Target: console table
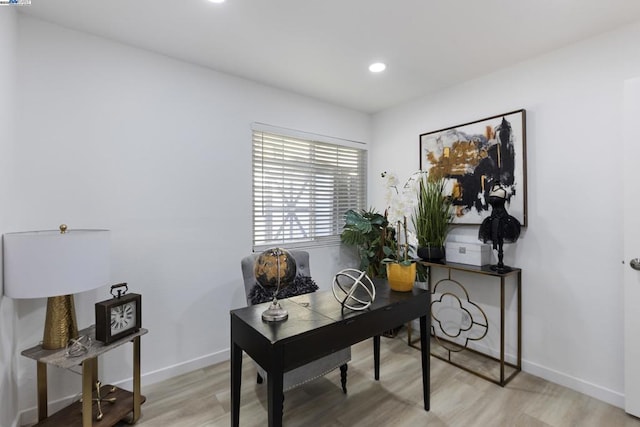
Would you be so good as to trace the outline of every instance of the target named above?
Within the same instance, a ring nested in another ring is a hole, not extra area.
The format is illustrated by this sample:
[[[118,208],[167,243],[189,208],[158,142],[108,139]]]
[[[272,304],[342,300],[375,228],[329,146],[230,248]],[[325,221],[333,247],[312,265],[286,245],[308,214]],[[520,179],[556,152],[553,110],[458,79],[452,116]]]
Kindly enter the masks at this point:
[[[498,279],[500,287],[500,328],[499,359],[481,352],[467,348],[466,345],[461,345],[449,342],[446,338],[435,335],[435,328],[439,325],[433,307],[438,301],[432,302],[432,332],[437,340],[451,346],[442,345],[446,350],[446,358],[433,352],[431,355],[503,387],[521,370],[521,291],[522,281],[520,268],[513,268],[508,272],[501,273],[491,270],[490,265],[478,266],[448,262],[444,263],[421,261],[429,269],[428,282],[431,292],[436,293],[442,290],[437,289],[441,283],[452,282],[461,287],[468,300],[468,293],[462,283],[452,277],[452,272],[464,272]],[[516,324],[517,345],[516,364],[505,362],[505,291],[506,281],[510,278],[515,278],[515,288],[517,301]],[[452,359],[452,354],[463,350],[468,350],[499,363],[499,378],[493,378]],[[476,305],[485,318],[483,322],[476,322],[472,319],[468,319],[466,325],[460,327],[461,331],[467,327],[485,328],[485,336],[488,329],[489,325],[483,310],[473,302],[469,301],[471,305]],[[433,284],[432,273],[434,268],[445,269],[448,276]],[[411,335],[411,329],[409,326],[408,342],[411,347],[418,348],[415,341]],[[512,368],[513,372],[509,375],[505,374],[505,366]],[[484,337],[483,336],[473,338],[478,340]]]
[[[331,292],[317,292],[280,300],[280,305],[290,313],[287,321],[270,323],[262,320],[260,315],[271,303],[259,304],[231,311],[231,426],[239,427],[242,359],[243,350],[268,372],[268,426],[273,427],[282,426],[283,392],[283,373],[336,351],[372,337],[374,341],[375,380],[379,378],[379,354],[380,334],[419,317],[420,326],[421,356],[424,408],[429,411],[430,377],[429,345],[427,323],[429,312],[431,292],[418,289],[408,292],[397,292],[390,290],[386,281],[374,281],[376,288],[376,299],[368,309],[363,311],[344,310]]]
[[[98,356],[129,342],[133,342],[133,392],[126,391],[116,387],[114,392],[110,393],[107,397],[116,397],[115,403],[104,403],[104,416],[102,420],[95,422],[99,425],[106,427],[115,425],[132,412],[131,423],[135,423],[139,418],[141,414],[140,406],[146,400],[141,394],[140,369],[140,337],[148,332],[147,328],[143,329],[109,344],[105,344],[95,340],[95,324],[80,331],[78,336],[90,336],[93,344],[87,353],[76,357],[66,357],[66,349],[52,350],[44,350],[40,344],[24,351],[20,354],[37,361],[38,422],[35,426],[91,427],[95,418],[93,414],[93,393],[98,375]],[[47,378],[47,365],[51,365],[66,369],[82,365],[82,402],[76,402],[48,417]],[[112,386],[105,385],[101,389],[106,393]]]

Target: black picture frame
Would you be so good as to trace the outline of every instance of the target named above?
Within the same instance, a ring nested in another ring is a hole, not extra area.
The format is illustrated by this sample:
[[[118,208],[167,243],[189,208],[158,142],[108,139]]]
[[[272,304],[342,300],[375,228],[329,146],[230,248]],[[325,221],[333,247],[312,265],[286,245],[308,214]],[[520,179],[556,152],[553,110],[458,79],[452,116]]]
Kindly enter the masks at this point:
[[[490,207],[487,201],[492,186],[498,181],[509,190],[507,209],[523,226],[527,226],[526,139],[526,110],[517,110],[446,128],[420,134],[420,169],[431,175],[443,176],[447,182],[447,190],[452,197],[455,210],[453,224],[470,225],[477,225],[490,215]]]

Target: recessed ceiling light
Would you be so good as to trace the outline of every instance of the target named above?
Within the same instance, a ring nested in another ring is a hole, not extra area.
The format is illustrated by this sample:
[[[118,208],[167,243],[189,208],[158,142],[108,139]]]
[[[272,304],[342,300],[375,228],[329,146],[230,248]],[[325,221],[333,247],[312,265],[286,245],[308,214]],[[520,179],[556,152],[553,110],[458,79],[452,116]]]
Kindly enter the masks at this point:
[[[222,3],[226,1],[224,0],[208,0],[209,2],[214,3]]]
[[[372,72],[377,73],[384,71],[386,68],[386,64],[385,64],[381,62],[377,62],[375,63],[374,63],[369,66],[369,70]]]

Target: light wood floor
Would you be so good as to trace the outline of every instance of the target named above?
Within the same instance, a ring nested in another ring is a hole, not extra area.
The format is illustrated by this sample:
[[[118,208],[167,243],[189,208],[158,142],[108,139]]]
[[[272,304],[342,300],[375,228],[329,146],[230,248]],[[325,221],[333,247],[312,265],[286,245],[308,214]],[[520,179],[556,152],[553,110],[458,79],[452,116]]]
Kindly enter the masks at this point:
[[[382,338],[381,351],[381,378],[379,382],[373,380],[372,341],[368,340],[352,347],[352,359],[348,372],[348,395],[341,393],[338,370],[320,379],[285,393],[284,426],[368,427],[373,426],[434,426],[472,427],[503,426],[581,426],[605,427],[624,426],[640,427],[640,420],[628,415],[621,409],[522,372],[503,388],[431,357],[431,412],[425,412],[422,406],[422,390],[419,351],[406,346],[406,336],[404,328],[396,338]],[[142,417],[136,425],[143,427],[168,426],[193,427],[230,425],[230,390],[229,363],[224,362],[143,388],[147,401],[142,408]],[[266,426],[266,382],[259,386],[255,381],[255,367],[245,355],[243,367],[240,426]]]

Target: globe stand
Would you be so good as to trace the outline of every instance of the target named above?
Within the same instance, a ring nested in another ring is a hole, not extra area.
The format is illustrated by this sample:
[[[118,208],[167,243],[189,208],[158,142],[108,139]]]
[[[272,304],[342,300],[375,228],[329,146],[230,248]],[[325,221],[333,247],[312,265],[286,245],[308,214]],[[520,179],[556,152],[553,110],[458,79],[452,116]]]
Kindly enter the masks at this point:
[[[288,319],[288,314],[287,310],[283,309],[278,301],[276,297],[274,298],[269,307],[269,308],[262,313],[262,320],[269,322],[276,322],[283,321]]]

